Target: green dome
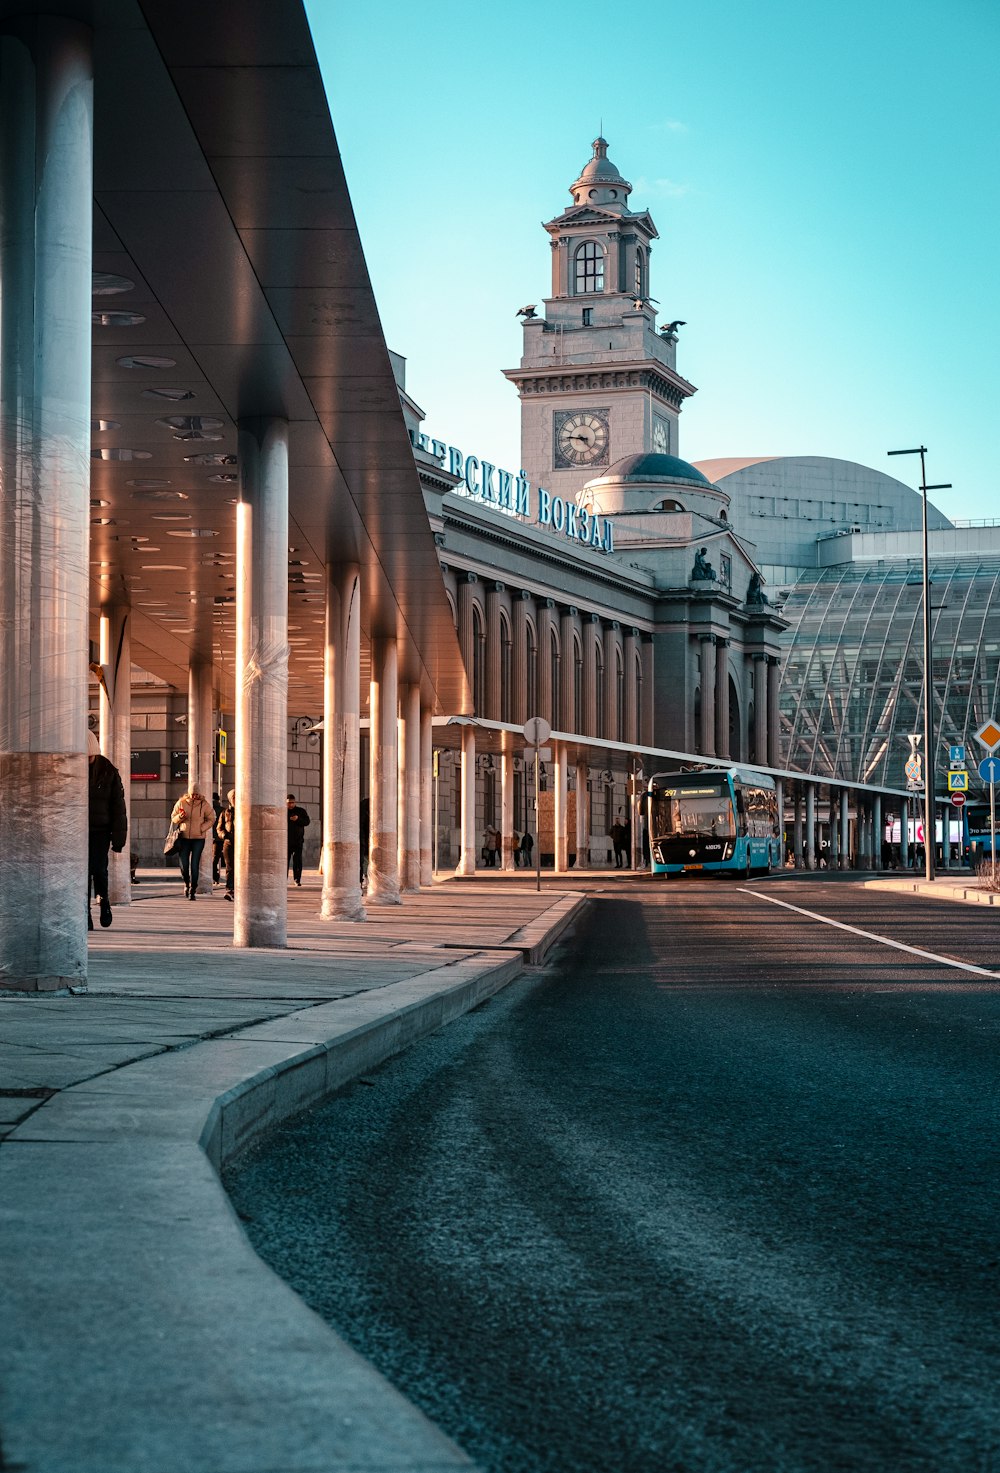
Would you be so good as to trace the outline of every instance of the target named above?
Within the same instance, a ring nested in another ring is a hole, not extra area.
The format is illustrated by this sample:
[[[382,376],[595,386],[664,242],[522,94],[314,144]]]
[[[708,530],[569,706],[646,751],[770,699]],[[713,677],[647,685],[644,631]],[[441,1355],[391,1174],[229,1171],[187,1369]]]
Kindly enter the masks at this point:
[[[600,481],[630,481],[644,483],[653,481],[685,484],[703,488],[714,489],[711,482],[695,467],[679,458],[665,454],[645,453],[626,457],[618,461],[601,477]]]

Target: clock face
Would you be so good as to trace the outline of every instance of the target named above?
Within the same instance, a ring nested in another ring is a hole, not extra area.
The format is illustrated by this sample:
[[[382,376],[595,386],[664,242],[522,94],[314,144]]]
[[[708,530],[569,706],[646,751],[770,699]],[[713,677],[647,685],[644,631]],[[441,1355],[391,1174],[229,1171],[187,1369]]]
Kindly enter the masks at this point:
[[[668,429],[665,421],[659,418],[654,418],[652,439],[654,452],[660,454],[667,454],[669,442]]]
[[[555,414],[555,469],[608,464],[610,436],[609,429],[609,415],[607,410],[598,409],[564,412]]]

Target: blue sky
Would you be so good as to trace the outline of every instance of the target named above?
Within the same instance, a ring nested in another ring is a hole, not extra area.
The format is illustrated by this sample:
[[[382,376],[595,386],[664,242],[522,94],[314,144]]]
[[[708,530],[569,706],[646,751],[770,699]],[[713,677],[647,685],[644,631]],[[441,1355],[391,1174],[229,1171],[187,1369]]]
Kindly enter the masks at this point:
[[[681,417],[680,455],[689,460],[740,454],[821,454],[862,461],[917,484],[920,460],[886,459],[887,449],[926,443],[929,481],[955,485],[932,498],[951,517],[1000,518],[996,353],[1000,338],[1000,129],[997,100],[1000,6],[996,0],[829,0],[667,0],[641,7],[513,1],[501,5],[306,2],[387,342],[408,360],[407,388],[426,411],[428,431],[516,471],[520,461],[517,393],[500,374],[521,358],[519,305],[541,301],[549,289],[549,245],[540,222],[558,214],[602,124],[611,158],[634,186],[632,208],[649,207],[660,234],[652,257],[650,287],[663,319],[683,318],[677,369],[699,388]]]

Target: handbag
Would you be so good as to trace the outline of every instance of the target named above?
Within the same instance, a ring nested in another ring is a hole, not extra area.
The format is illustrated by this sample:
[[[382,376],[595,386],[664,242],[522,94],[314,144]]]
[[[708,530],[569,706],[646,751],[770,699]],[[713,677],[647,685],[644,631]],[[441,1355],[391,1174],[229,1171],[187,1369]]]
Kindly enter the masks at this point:
[[[167,835],[164,841],[163,850],[164,857],[168,858],[177,853],[182,835],[179,825],[171,823]]]

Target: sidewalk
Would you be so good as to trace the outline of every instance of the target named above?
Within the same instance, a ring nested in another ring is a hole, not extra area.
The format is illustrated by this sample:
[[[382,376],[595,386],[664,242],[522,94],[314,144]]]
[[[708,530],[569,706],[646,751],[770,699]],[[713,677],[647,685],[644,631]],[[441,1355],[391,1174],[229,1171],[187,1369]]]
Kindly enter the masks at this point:
[[[941,900],[970,904],[1000,906],[1000,893],[991,892],[980,888],[974,875],[969,870],[938,874],[932,883],[915,872],[890,872],[882,874],[879,878],[868,878],[864,882],[866,888],[894,891],[898,893],[910,893]]]
[[[361,1473],[470,1468],[469,1460],[322,1322],[254,1255],[217,1178],[219,1164],[270,1128],[486,998],[543,956],[586,904],[586,897],[547,882],[539,894],[523,885],[439,883],[393,907],[372,908],[367,924],[321,922],[317,878],[290,892],[287,952],[235,951],[231,944],[232,909],[220,894],[185,903],[177,880],[144,875],[130,907],[116,909],[113,928],[91,934],[89,991],[77,996],[0,997],[0,1320],[0,1466],[31,1473]]]

